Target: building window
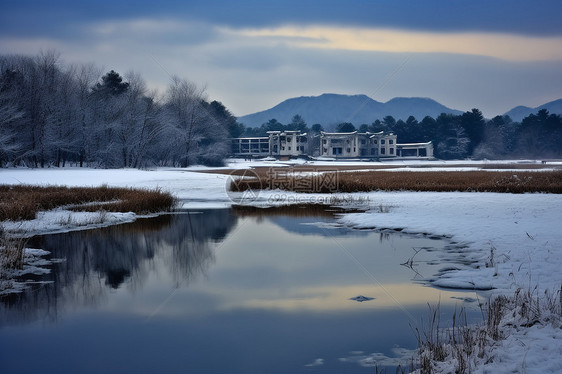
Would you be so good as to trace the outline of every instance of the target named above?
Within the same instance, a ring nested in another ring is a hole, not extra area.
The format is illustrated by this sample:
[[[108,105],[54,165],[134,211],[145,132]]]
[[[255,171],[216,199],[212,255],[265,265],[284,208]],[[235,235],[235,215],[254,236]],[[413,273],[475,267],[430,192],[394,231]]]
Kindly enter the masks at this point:
[[[288,148],[289,152],[291,150],[291,146],[289,146]]]
[[[284,151],[285,150],[285,146],[282,146],[281,149],[282,150]]]
[[[389,152],[391,155],[394,154],[394,148],[389,148]]]
[[[392,139],[390,139],[389,142],[389,144],[393,144],[394,143]]]
[[[323,144],[327,144],[327,140],[325,139],[323,139]]]
[[[381,148],[380,150],[380,154],[383,155],[385,154],[385,148]]]
[[[373,144],[378,144],[378,141],[375,139],[373,139]]]
[[[380,145],[381,144],[385,144],[385,139],[381,139]]]
[[[366,140],[364,139],[362,139],[361,142],[362,145],[365,145],[366,144]]]
[[[343,152],[343,148],[339,147],[333,147],[332,150],[332,154],[335,155],[341,155]]]

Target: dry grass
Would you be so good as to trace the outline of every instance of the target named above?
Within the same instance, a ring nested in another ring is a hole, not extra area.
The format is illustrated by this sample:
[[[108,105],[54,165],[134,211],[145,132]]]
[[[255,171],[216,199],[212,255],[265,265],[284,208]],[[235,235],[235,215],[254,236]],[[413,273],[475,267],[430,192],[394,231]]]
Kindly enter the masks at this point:
[[[513,296],[509,297],[501,295],[489,300],[486,305],[481,305],[483,320],[482,324],[472,325],[467,324],[466,313],[463,309],[453,315],[453,326],[449,328],[442,328],[439,324],[439,306],[430,309],[430,316],[427,324],[422,323],[421,329],[414,329],[418,341],[417,366],[420,374],[439,372],[440,363],[455,362],[455,373],[469,373],[473,371],[477,361],[484,362],[490,362],[494,361],[490,347],[504,338],[505,329],[519,329],[536,325],[551,325],[560,329],[562,313],[562,304],[561,291],[546,291],[540,296],[536,289],[525,291],[518,289]]]
[[[90,188],[84,187],[62,187],[18,186],[0,185],[0,221],[9,220],[27,220],[34,219],[39,211],[51,210],[60,207],[80,211],[92,211],[131,212],[142,214],[171,210],[175,204],[175,199],[171,194],[163,192],[157,189],[153,190],[143,190],[127,188],[111,188],[106,186]]]
[[[24,250],[26,242],[26,239],[20,238],[13,238],[6,235],[4,231],[0,227],[0,280],[4,278],[3,273],[4,269],[20,269],[23,265],[24,254]]]
[[[274,167],[260,166],[253,167],[251,170],[261,177],[269,173],[273,170],[282,173],[317,172],[355,171],[366,170],[409,169],[429,169],[437,167],[441,169],[468,168],[487,170],[493,169],[497,170],[506,169],[513,170],[517,169],[526,170],[541,170],[546,169],[551,170],[553,169],[558,170],[562,169],[561,165],[528,163],[498,163],[476,164],[457,163],[437,164],[416,164],[412,165],[390,164],[383,165],[370,163],[366,162],[364,165],[360,164],[344,165],[324,165],[302,164],[291,166],[276,166]],[[212,169],[210,170],[198,170],[194,172],[214,174],[237,175],[243,175],[250,169]]]
[[[419,172],[399,171],[395,172],[373,171],[358,171],[354,172],[337,173],[335,177],[336,185],[332,184],[326,185],[310,183],[314,187],[307,190],[301,189],[303,177],[296,173],[281,174],[277,173],[272,174],[257,172],[258,178],[249,179],[244,183],[230,185],[233,191],[247,189],[260,189],[268,186],[301,192],[320,193],[327,193],[334,192],[347,193],[369,191],[397,191],[401,190],[446,192],[453,191],[476,192],[523,193],[531,192],[562,193],[562,171],[545,171],[539,172],[519,171],[435,171]]]

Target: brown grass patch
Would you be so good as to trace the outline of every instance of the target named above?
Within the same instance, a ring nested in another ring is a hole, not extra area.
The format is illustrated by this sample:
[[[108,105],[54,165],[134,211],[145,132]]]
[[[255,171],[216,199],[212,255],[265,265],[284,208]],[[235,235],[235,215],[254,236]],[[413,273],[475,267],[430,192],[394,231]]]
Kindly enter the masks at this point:
[[[231,191],[241,191],[247,189],[259,189],[270,186],[292,191],[316,193],[325,193],[338,192],[345,193],[375,191],[397,191],[401,190],[447,192],[453,191],[470,192],[526,193],[533,192],[554,193],[558,194],[562,193],[562,171],[525,172],[527,171],[436,171],[418,172],[400,171],[394,172],[372,171],[351,172],[337,173],[335,177],[336,184],[308,183],[312,188],[302,189],[304,177],[292,172],[286,174],[270,173],[265,175],[258,173],[259,178],[249,179],[242,183],[231,183]]]
[[[193,170],[196,172],[214,174],[234,175],[238,176],[243,175],[250,170],[258,175],[263,176],[275,170],[280,173],[319,172],[353,171],[366,170],[408,169],[429,169],[437,167],[441,169],[466,168],[470,168],[486,170],[494,169],[499,170],[505,169],[516,170],[521,170],[562,169],[561,165],[546,164],[524,163],[519,164],[515,163],[490,163],[484,164],[450,163],[444,164],[434,163],[409,165],[399,164],[375,164],[366,162],[364,165],[359,164],[347,165],[322,165],[304,164],[292,166],[259,166],[248,169],[222,169],[200,170]]]
[[[105,186],[97,187],[71,187],[51,186],[47,187],[18,185],[19,186],[0,185],[0,221],[9,220],[27,220],[34,219],[38,211],[44,211],[62,207],[77,211],[97,211],[101,210],[115,212],[134,212],[138,214],[144,214],[171,210],[175,204],[175,199],[171,194],[163,192],[157,189],[151,190],[143,190],[128,188],[113,188]]]

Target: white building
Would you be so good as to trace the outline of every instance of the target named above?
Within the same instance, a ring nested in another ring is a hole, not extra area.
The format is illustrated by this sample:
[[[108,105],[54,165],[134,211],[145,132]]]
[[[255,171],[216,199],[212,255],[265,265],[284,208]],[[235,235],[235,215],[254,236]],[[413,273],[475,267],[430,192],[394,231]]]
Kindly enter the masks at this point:
[[[295,130],[293,131],[268,131],[270,148],[270,156],[285,156],[294,157],[308,154],[308,138],[307,133],[301,134],[300,130]]]
[[[397,148],[396,152],[398,157],[405,158],[433,158],[433,145],[431,141],[424,143],[411,143],[397,144]]]
[[[392,133],[386,134],[382,132],[375,133],[365,132],[332,133],[320,132],[320,143],[316,137],[312,138],[307,134],[296,131],[269,131],[267,137],[232,138],[232,147],[231,152],[233,156],[252,157],[292,157],[318,155],[331,158],[362,158],[371,159],[400,157],[405,158],[411,157],[418,158],[433,158],[433,146],[431,142],[423,143],[397,144],[397,136]]]
[[[234,156],[259,157],[273,156],[274,157],[296,157],[308,154],[308,135],[299,131],[267,131],[268,137],[262,137],[236,138],[231,139],[231,151]]]
[[[270,137],[249,137],[247,138],[235,138],[231,139],[231,152],[234,156],[255,157],[265,157],[270,155]]]
[[[396,157],[396,135],[392,134],[384,134],[383,132],[373,133],[368,132],[362,133],[356,131],[345,133],[330,133],[322,132],[321,135],[320,155],[325,157],[340,158],[369,158]]]

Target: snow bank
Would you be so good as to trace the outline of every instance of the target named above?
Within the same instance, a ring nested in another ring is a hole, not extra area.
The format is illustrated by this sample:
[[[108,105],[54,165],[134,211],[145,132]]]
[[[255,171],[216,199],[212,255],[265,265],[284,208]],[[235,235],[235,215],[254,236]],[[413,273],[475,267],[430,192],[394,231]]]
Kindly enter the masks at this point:
[[[488,362],[478,362],[472,373],[523,373],[527,372],[532,373],[562,373],[562,367],[562,329],[559,327],[554,327],[550,325],[544,325],[538,324],[534,326],[524,328],[508,327],[504,327],[502,333],[506,335],[505,339],[500,340],[489,349],[488,356],[494,358]]]
[[[128,187],[154,189],[158,188],[171,193],[179,199],[194,202],[215,203],[215,207],[223,207],[230,201],[225,188],[228,176],[220,174],[211,174],[196,172],[189,169],[175,169],[163,168],[152,170],[124,169],[90,169],[86,168],[42,169],[0,169],[0,184],[58,185],[91,187],[105,185],[112,187]],[[201,170],[198,166],[192,170]]]
[[[29,248],[24,248],[23,253],[23,264],[22,269],[0,268],[0,295],[4,295],[12,293],[18,293],[35,284],[49,283],[44,281],[34,281],[29,279],[25,279],[27,275],[39,275],[51,273],[48,266],[65,260],[60,259],[45,259],[44,257],[50,254],[50,252],[39,249]],[[21,279],[19,281],[13,280],[17,278]]]
[[[96,228],[134,221],[137,217],[136,213],[129,212],[125,213],[103,212],[77,212],[60,209],[49,211],[39,212],[34,220],[18,221],[5,221],[0,223],[0,225],[5,231],[18,236],[30,236],[47,233],[55,233],[86,229]]]
[[[559,248],[561,242],[562,200],[558,194],[513,194],[450,192],[373,192],[341,195],[335,199],[340,205],[364,208],[368,212],[345,214],[338,218],[341,224],[356,228],[397,229],[414,234],[424,233],[432,236],[449,238],[450,244],[444,252],[434,252],[437,260],[443,263],[443,270],[430,279],[434,286],[475,289],[495,289],[495,293],[513,294],[514,289],[558,290],[561,282],[562,254]],[[226,190],[229,179],[228,175],[199,173],[201,166],[185,169],[138,170],[134,169],[107,170],[93,169],[0,169],[0,184],[66,185],[71,186],[98,186],[104,184],[117,187],[160,188],[173,194],[182,200],[185,208],[213,208],[230,206],[232,202]],[[507,338],[491,348],[496,361],[480,365],[474,372],[518,371],[547,372],[562,372],[560,357],[562,353],[560,342],[562,331],[537,325],[530,328],[505,330]],[[57,231],[101,225],[94,213],[79,214],[58,210],[40,213],[36,220],[18,223],[8,222],[1,223],[9,230],[34,232]],[[303,194],[281,191],[259,191],[252,203],[259,205],[272,205],[313,202],[321,203],[334,202],[334,195],[318,194]],[[284,166],[306,162],[300,159],[294,162],[232,160],[226,167],[237,169],[265,166]],[[384,161],[379,165],[432,165],[432,168],[421,168],[416,171],[429,171],[455,162],[410,160],[412,161]],[[112,224],[136,219],[133,213],[105,213],[104,224]],[[314,161],[305,163],[315,165],[352,165],[353,162]],[[480,165],[485,162],[460,161],[456,163]],[[355,164],[367,165],[356,160]]]
[[[519,287],[532,288],[536,285],[541,289],[559,289],[561,280],[559,270],[562,266],[562,254],[559,249],[562,237],[559,227],[562,217],[562,201],[559,195],[547,194],[510,194],[488,193],[375,192],[367,195],[372,206],[389,206],[388,213],[378,213],[379,209],[362,213],[346,214],[340,218],[340,223],[357,228],[400,229],[412,233],[426,233],[439,236],[450,236],[453,243],[446,252],[436,254],[444,264],[451,264],[448,269],[431,280],[435,286],[455,288],[482,289],[494,288],[507,292]]]
[[[528,194],[405,192],[373,192],[367,193],[347,194],[338,199],[345,205],[356,205],[371,210],[365,213],[349,214],[340,217],[340,223],[358,228],[401,229],[413,233],[426,233],[439,236],[450,236],[455,243],[444,253],[439,254],[440,260],[454,268],[437,275],[432,280],[434,285],[442,287],[509,290],[518,287],[558,288],[560,283],[559,270],[562,266],[562,255],[558,249],[562,236],[559,227],[562,217],[562,201],[558,195],[546,194]],[[80,168],[52,169],[0,169],[0,184],[21,184],[83,186],[98,186],[104,184],[117,187],[158,188],[171,193],[183,201],[183,208],[221,208],[230,206],[232,202],[227,191],[228,175],[195,172],[201,167],[184,169],[139,170],[135,169],[84,169]],[[71,216],[65,211],[40,213],[36,220],[19,223],[4,223],[5,228],[10,230],[61,231],[68,221],[76,226],[102,223],[95,222],[97,213],[83,213]],[[272,205],[313,202],[320,203],[333,202],[333,195],[303,194],[281,191],[259,191],[252,202],[261,205]],[[107,224],[135,220],[132,214],[106,213]],[[232,160],[227,168],[246,168],[269,162]],[[420,161],[395,161],[402,164],[429,163]],[[443,165],[451,162],[435,161],[430,164]],[[287,163],[271,161],[281,166]]]

